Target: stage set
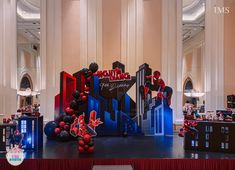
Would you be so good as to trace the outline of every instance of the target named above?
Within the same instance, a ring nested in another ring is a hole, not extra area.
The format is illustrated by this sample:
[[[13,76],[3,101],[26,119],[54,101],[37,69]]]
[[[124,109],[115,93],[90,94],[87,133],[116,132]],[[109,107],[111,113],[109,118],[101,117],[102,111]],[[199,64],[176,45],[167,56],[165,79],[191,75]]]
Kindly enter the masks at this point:
[[[32,112],[21,110],[18,115],[12,115],[12,117],[4,120],[4,123],[0,125],[1,140],[0,169],[54,169],[58,170],[71,169],[91,170],[95,165],[131,165],[132,169],[137,170],[157,169],[161,170],[170,169],[214,170],[221,169],[235,169],[235,136],[233,135],[235,124],[226,117],[229,113],[223,113],[226,120],[214,121],[198,116],[195,118],[186,118],[183,126],[179,133],[173,133],[173,112],[171,108],[171,98],[174,93],[171,87],[167,86],[161,78],[161,73],[158,71],[152,71],[148,64],[141,65],[135,76],[131,76],[128,72],[125,71],[125,66],[119,62],[114,62],[110,70],[99,70],[97,63],[91,63],[89,68],[85,68],[71,75],[65,72],[61,72],[60,93],[55,96],[55,120],[47,123],[43,126],[43,118],[38,111],[36,106]],[[24,150],[25,160],[21,165],[15,167],[10,165],[5,158],[7,152],[15,147],[20,148]],[[136,100],[134,100],[126,93],[135,85]],[[153,96],[152,91],[155,91],[157,95]]]

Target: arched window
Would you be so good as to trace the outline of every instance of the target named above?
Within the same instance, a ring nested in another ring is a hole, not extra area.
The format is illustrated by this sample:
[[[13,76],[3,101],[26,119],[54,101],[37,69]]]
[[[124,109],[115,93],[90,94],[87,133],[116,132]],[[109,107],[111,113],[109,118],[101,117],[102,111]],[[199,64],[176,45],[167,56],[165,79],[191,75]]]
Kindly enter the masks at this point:
[[[33,91],[33,85],[31,79],[31,77],[27,74],[25,74],[22,78],[20,84],[20,90],[24,91],[25,90],[29,88],[30,89]],[[21,97],[20,100],[20,107],[30,105],[32,105],[32,100],[33,100],[32,96],[27,96],[25,97]]]
[[[190,78],[187,78],[185,82],[184,90],[189,91],[189,90],[193,90],[193,84]]]
[[[191,78],[188,77],[185,81],[184,84],[183,88],[184,86],[184,92],[188,92],[192,90],[193,90],[193,83],[191,79]],[[184,95],[183,96],[183,104],[187,102],[185,101],[187,101],[193,104],[196,104],[196,99],[194,98],[188,97]]]
[[[25,74],[21,80],[20,87],[21,90],[29,88],[32,90],[33,90],[32,83],[30,76],[27,74]]]

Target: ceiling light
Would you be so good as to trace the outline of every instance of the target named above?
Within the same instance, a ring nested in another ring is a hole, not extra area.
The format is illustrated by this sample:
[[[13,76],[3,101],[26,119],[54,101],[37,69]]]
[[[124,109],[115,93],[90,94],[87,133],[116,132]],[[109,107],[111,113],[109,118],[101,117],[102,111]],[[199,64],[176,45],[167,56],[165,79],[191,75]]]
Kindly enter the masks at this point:
[[[195,90],[191,90],[189,91],[184,93],[185,96],[193,98],[194,98],[202,97],[206,94],[202,92],[198,92]]]

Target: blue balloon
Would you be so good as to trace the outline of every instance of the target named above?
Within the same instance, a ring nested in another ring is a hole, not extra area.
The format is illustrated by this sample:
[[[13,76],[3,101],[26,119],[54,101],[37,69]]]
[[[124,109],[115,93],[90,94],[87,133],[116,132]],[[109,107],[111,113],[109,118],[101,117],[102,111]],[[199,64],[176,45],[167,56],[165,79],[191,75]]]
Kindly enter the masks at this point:
[[[54,131],[57,126],[58,128],[58,123],[55,121],[51,121],[47,123],[44,128],[44,132],[48,138],[52,138],[56,137],[56,135]]]

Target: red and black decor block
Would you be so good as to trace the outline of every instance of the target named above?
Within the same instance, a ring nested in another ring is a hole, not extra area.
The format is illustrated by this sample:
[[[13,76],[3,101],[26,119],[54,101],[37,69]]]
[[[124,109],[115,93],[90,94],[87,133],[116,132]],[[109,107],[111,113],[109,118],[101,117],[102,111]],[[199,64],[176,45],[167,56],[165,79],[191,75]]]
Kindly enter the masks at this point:
[[[0,124],[0,152],[5,152],[8,150],[6,149],[11,149],[13,146],[12,142],[13,140],[14,131],[16,130],[16,124],[10,123],[2,123],[4,124]]]
[[[125,65],[117,61],[112,64],[112,68],[108,70],[99,70],[97,63],[91,63],[88,68],[84,68],[71,75],[65,72],[61,72],[60,77],[60,93],[55,98],[55,109],[56,113],[55,117],[55,121],[48,122],[45,126],[44,131],[48,138],[55,139],[61,141],[67,141],[71,139],[78,139],[78,149],[80,153],[92,153],[94,150],[94,146],[93,137],[97,135],[102,136],[116,136],[139,135],[143,135],[142,127],[145,128],[151,128],[153,134],[172,135],[172,112],[169,107],[172,93],[171,88],[165,85],[164,81],[160,77],[160,72],[155,71],[152,76],[151,68],[146,64],[140,66],[139,74],[132,76],[125,69]],[[136,82],[136,76],[138,79],[136,89],[137,96],[139,96],[136,101],[141,108],[137,107],[135,102],[128,94],[128,92]],[[156,109],[154,109],[160,105],[165,108],[157,111],[164,117],[164,123],[152,115],[156,113]],[[158,91],[159,95],[157,99],[151,98],[150,103],[143,105],[143,102],[149,102],[146,97],[147,94],[151,97],[152,91]],[[159,122],[163,125],[159,131],[156,126]],[[136,108],[144,110],[141,114],[137,114]],[[138,103],[140,98],[142,103]],[[162,99],[164,99],[164,103],[162,103]],[[167,113],[163,114],[163,110]],[[146,115],[145,118],[142,114]]]

